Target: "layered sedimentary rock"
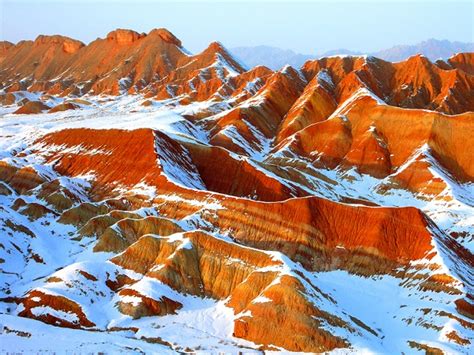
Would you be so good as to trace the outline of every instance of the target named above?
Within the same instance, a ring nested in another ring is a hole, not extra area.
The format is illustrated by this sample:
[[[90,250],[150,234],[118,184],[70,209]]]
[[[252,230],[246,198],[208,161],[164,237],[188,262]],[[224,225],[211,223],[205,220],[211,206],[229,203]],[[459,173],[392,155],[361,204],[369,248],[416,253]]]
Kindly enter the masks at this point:
[[[157,94],[161,98],[177,95],[182,91],[204,99],[214,94],[221,85],[228,74],[238,74],[244,70],[227,52],[219,43],[213,43],[200,54],[195,56],[189,55],[175,36],[165,29],[156,29],[147,34],[141,34],[130,30],[118,29],[111,32],[104,39],[100,38],[85,46],[80,42],[61,36],[40,36],[34,41],[24,41],[5,49],[0,78],[3,87],[9,91],[23,90],[44,91],[54,94],[71,94],[82,95],[88,92],[98,94],[103,93],[116,95],[122,92],[146,91],[150,95]],[[189,86],[183,84],[189,81]]]
[[[474,163],[471,146],[474,129],[473,55],[465,52],[435,63],[419,55],[397,64],[364,56],[332,57],[309,61],[301,68],[285,67],[277,72],[261,66],[247,70],[217,41],[195,56],[187,52],[178,38],[163,28],[146,34],[120,28],[88,44],[60,36],[40,36],[34,41],[0,42],[0,202],[1,323],[8,326],[7,334],[30,334],[20,325],[41,323],[45,330],[67,328],[109,336],[116,333],[115,344],[132,339],[156,352],[287,351],[315,352],[338,351],[410,352],[416,350],[466,353],[472,344],[473,314],[472,232]]]
[[[372,57],[340,57],[326,58],[308,62],[301,68],[307,78],[312,78],[323,70],[328,71],[334,85],[334,93],[336,99],[340,104],[359,88],[367,88],[389,104],[407,108],[420,108],[434,110],[450,114],[461,113],[467,111],[473,111],[473,104],[471,92],[473,87],[472,74],[467,64],[461,65],[454,64],[448,68],[442,68],[431,62],[424,56],[417,55],[397,63],[391,63]],[[460,56],[456,56],[447,61],[458,62]]]
[[[453,116],[448,116],[438,113],[412,109],[403,109],[379,103],[371,96],[362,92],[348,101],[325,121],[315,123],[299,131],[278,145],[284,150],[288,149],[334,168],[338,165],[356,167],[363,173],[367,173],[380,178],[390,175],[406,163],[422,149],[428,149],[439,162],[461,181],[472,181],[474,164],[470,152],[462,147],[473,129],[473,114],[469,112]]]
[[[205,100],[211,97],[239,96],[247,89],[241,83],[252,83],[260,80],[264,82],[275,81],[261,68],[256,76],[244,74],[244,69],[220,43],[215,42],[198,55],[190,55],[182,46],[181,41],[165,29],[156,29],[147,34],[141,34],[131,30],[118,29],[86,45],[64,36],[40,36],[34,41],[22,41],[14,45],[7,42],[2,42],[2,69],[0,73],[1,87],[7,91],[27,90],[34,91],[42,90],[57,94],[69,94],[104,93],[117,95],[122,92],[142,92],[150,96],[156,95],[160,99],[184,95],[186,100]],[[391,63],[372,57],[333,57],[309,61],[301,68],[304,77],[313,83],[324,81],[330,96],[340,104],[360,88],[366,87],[389,104],[409,108],[424,108],[452,114],[473,110],[474,104],[471,93],[473,89],[472,68],[472,54],[457,54],[445,62],[433,63],[419,54],[399,63]],[[310,99],[329,101],[326,106],[331,104],[325,93],[318,93],[324,97]],[[319,119],[327,114],[324,108],[319,108]],[[276,101],[282,104],[287,99]]]

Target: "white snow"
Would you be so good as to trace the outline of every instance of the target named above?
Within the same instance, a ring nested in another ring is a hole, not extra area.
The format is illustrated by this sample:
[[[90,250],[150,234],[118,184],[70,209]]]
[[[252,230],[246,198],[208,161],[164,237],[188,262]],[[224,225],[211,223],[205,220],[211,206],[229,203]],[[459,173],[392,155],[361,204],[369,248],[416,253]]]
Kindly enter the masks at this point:
[[[259,296],[253,300],[252,303],[261,303],[272,302],[272,300],[264,296]]]
[[[79,352],[90,353],[120,353],[139,354],[148,353],[175,354],[176,352],[166,346],[159,344],[151,344],[139,339],[134,338],[132,331],[101,332],[89,331],[56,327],[34,320],[0,313],[0,352],[5,353],[17,353],[20,349],[24,353],[75,353]]]
[[[322,85],[321,84],[325,83],[331,87],[335,87],[331,77],[329,73],[326,69],[323,69],[319,71],[316,76],[318,84]]]
[[[378,97],[366,87],[361,87],[363,88],[360,88],[356,91],[334,111],[328,119],[329,119],[343,115],[349,110],[354,102],[358,99],[365,96],[368,96],[372,98],[376,101],[378,105],[386,105],[386,103]]]
[[[167,141],[155,134],[155,146],[158,157],[158,164],[163,170],[162,174],[166,176],[168,180],[172,181],[177,184],[185,187],[205,190],[205,186],[187,150],[183,145],[179,147],[180,151],[177,155],[174,150],[171,150]]]
[[[31,309],[31,312],[36,316],[46,315],[50,315],[57,318],[65,320],[69,322],[74,323],[78,322],[78,318],[76,314],[66,312],[59,310],[54,309],[48,306],[39,306]]]

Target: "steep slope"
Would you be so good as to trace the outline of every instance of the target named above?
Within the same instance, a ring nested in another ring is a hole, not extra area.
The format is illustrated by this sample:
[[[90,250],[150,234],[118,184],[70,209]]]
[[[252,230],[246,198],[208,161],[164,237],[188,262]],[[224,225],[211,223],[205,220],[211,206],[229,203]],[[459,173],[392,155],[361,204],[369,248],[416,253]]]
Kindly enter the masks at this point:
[[[115,331],[132,331],[138,339],[153,339],[176,350],[180,350],[179,341],[155,329],[156,318],[164,317],[180,324],[187,313],[202,317],[193,305],[201,297],[208,297],[221,313],[226,312],[225,324],[233,324],[228,344],[239,344],[237,339],[244,338],[263,345],[263,349],[281,349],[315,352],[350,346],[353,337],[371,342],[389,335],[376,328],[378,324],[368,325],[355,316],[340,310],[337,302],[319,287],[325,287],[324,274],[313,274],[309,271],[346,269],[351,274],[377,275],[392,278],[422,298],[424,294],[437,290],[429,309],[423,311],[432,315],[428,329],[444,328],[445,322],[455,322],[458,336],[463,340],[470,325],[454,310],[442,307],[445,298],[460,300],[463,292],[457,280],[446,274],[437,249],[432,246],[448,247],[464,276],[467,286],[472,283],[467,267],[469,261],[454,240],[437,232],[423,215],[415,209],[355,207],[315,198],[296,199],[268,204],[214,194],[202,200],[166,195],[158,196],[153,205],[158,208],[132,211],[116,210],[133,208],[126,200],[133,201],[133,196],[123,195],[120,199],[89,203],[89,225],[100,218],[124,236],[136,233],[133,241],[109,261],[107,254],[91,260],[87,253],[80,255],[76,263],[48,255],[48,250],[33,244],[46,241],[46,229],[55,228],[58,234],[55,238],[66,254],[77,252],[77,235],[66,236],[74,227],[64,219],[73,209],[62,211],[52,206],[48,225],[41,223],[41,216],[34,225],[9,206],[17,199],[15,191],[4,202],[8,212],[3,228],[25,238],[17,251],[26,255],[32,248],[39,254],[26,260],[25,270],[20,278],[12,276],[8,301],[18,303],[15,312],[22,316],[63,327]],[[60,189],[71,192],[75,178],[63,187],[49,183],[50,178],[40,178],[30,196],[40,203]],[[29,267],[47,275],[34,288],[29,288]],[[191,231],[185,233],[163,227],[172,221]],[[96,238],[83,236],[79,239],[83,245],[96,245]],[[194,221],[200,221],[201,228],[213,230],[216,236],[195,229]],[[84,195],[73,202],[77,207],[85,208]],[[206,339],[207,349],[220,349],[215,342]],[[188,340],[191,344],[203,346],[201,333],[195,334],[201,340]],[[87,193],[88,189],[75,185],[76,193]],[[407,331],[401,338],[417,340]],[[169,217],[165,219],[148,215],[158,213]],[[6,178],[7,186],[12,186],[14,179]],[[436,346],[448,346],[449,342],[438,342]],[[408,319],[417,320],[419,316],[413,313]],[[343,224],[341,220],[352,220],[354,224]],[[58,269],[54,266],[62,262],[68,263]],[[224,334],[218,334],[217,339],[227,339]],[[150,229],[152,219],[158,228]],[[247,243],[264,250],[248,248]],[[157,329],[167,326],[165,320]],[[4,255],[11,265],[11,256]],[[277,333],[271,332],[276,327],[281,330]],[[225,230],[228,238],[221,238]],[[439,333],[431,331],[431,338]],[[207,321],[200,326],[209,327]],[[136,227],[132,228],[130,216]],[[105,244],[102,236],[98,242]]]
[[[203,75],[203,81],[216,80],[215,86],[207,86],[204,95],[210,96],[209,88],[215,93],[227,75],[243,72],[243,68],[234,60],[227,53],[219,44],[213,44],[200,55],[192,56],[187,53],[177,38],[166,29],[156,29],[147,34],[140,34],[131,30],[118,29],[107,34],[106,38],[99,38],[86,46],[79,42],[62,36],[40,36],[33,42],[27,40],[5,50],[0,79],[3,88],[9,91],[25,90],[40,91],[65,95],[69,94],[82,95],[88,93],[117,95],[124,92],[142,91],[151,83],[155,83],[151,92],[172,92],[172,96],[182,94],[174,91],[174,86],[180,86],[194,78],[200,70],[209,72]],[[191,81],[187,92],[195,91]],[[171,80],[172,85],[168,86]]]
[[[264,86],[253,96],[232,109],[211,118],[208,124],[211,128],[212,136],[210,142],[236,152],[253,157],[264,156],[267,152],[272,139],[276,133],[285,114],[301,93],[306,83],[294,68],[287,67],[269,76]]]
[[[0,73],[0,79],[3,87],[11,91],[25,90],[36,82],[53,81],[64,73],[70,67],[74,60],[76,54],[85,44],[67,37],[59,36],[38,36],[35,41],[22,41],[13,46],[10,46],[4,53],[4,58],[2,62],[2,69]],[[35,91],[42,89],[41,84],[35,87],[31,87],[30,90]]]
[[[456,116],[446,116],[433,112],[402,109],[380,103],[364,91],[359,91],[336,111],[328,120],[313,124],[301,130],[281,143],[284,149],[294,150],[298,154],[316,160],[333,167],[339,164],[357,167],[362,173],[366,173],[382,178],[396,171],[420,148],[426,144],[436,158],[460,181],[473,181],[474,163],[469,150],[463,149],[463,142],[469,139],[470,132],[474,129],[472,112]],[[316,131],[324,132],[314,139]]]
[[[314,77],[323,69],[327,70],[335,86],[334,92],[335,98],[339,104],[343,102],[360,88],[367,88],[388,104],[408,108],[417,108],[434,110],[450,114],[455,114],[467,111],[474,111],[474,104],[472,100],[473,80],[472,74],[461,69],[452,70],[452,67],[437,66],[421,55],[415,55],[402,62],[394,63],[387,62],[373,57],[340,57],[326,58],[307,62],[301,69],[308,79]]]

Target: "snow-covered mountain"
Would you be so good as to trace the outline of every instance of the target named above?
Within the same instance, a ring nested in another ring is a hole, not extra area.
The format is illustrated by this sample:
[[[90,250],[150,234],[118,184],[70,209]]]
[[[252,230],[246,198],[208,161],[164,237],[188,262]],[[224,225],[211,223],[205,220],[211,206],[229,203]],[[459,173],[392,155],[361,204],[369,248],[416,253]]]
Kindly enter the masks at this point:
[[[336,56],[309,61],[300,68],[286,66],[277,71],[259,65],[248,70],[221,43],[213,43],[201,53],[191,55],[170,31],[159,29],[146,34],[119,29],[87,45],[63,36],[41,36],[34,41],[0,45],[0,325],[0,349],[4,352],[125,352],[130,353],[237,352],[428,353],[469,353],[474,341],[474,259],[474,155],[472,151],[474,124],[474,54],[465,52],[435,63],[420,54],[394,64],[371,56]]]
[[[458,53],[467,52],[474,52],[474,43],[467,43],[454,41],[430,39],[414,45],[400,45],[376,52],[373,55],[389,61],[402,61],[409,57],[419,53],[423,54],[431,60],[434,61],[438,59],[446,59]]]
[[[349,55],[356,56],[366,54],[361,52],[353,51],[346,49],[336,49],[322,53],[310,54],[302,54],[276,47],[262,46],[251,47],[239,47],[231,48],[230,51],[250,67],[261,65],[265,65],[274,70],[277,70],[288,64],[294,67],[301,67],[306,61],[329,56],[340,55]],[[440,59],[446,59],[458,53],[469,52],[474,52],[474,43],[453,42],[446,40],[429,39],[414,45],[400,45],[367,54],[389,61],[396,62],[405,60],[411,56],[421,54],[433,61]]]
[[[283,49],[276,47],[261,45],[260,46],[250,47],[235,47],[230,49],[230,51],[235,57],[240,58],[241,61],[251,67],[262,65],[266,66],[273,70],[278,70],[287,65],[295,67],[300,67],[307,61],[316,57],[314,55],[297,53],[291,50]]]

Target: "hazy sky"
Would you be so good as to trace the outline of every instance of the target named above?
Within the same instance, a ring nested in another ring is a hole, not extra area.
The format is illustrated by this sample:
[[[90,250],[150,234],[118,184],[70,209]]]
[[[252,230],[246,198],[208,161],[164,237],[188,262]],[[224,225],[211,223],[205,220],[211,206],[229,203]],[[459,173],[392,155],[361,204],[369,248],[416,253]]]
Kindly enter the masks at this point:
[[[24,39],[33,39],[39,34],[62,34],[88,42],[98,37],[103,37],[114,28],[130,28],[140,32],[149,32],[152,28],[166,27],[182,40],[184,46],[192,52],[197,52],[205,48],[210,41],[218,40],[228,47],[257,45],[264,44],[293,50],[303,53],[320,53],[328,50],[344,48],[357,51],[369,52],[400,44],[412,44],[431,38],[473,42],[474,32],[474,1],[377,1],[373,0],[345,2],[316,0],[298,1],[183,1],[179,2],[142,0],[134,1],[85,0],[68,1],[0,0],[0,38],[15,42]]]

